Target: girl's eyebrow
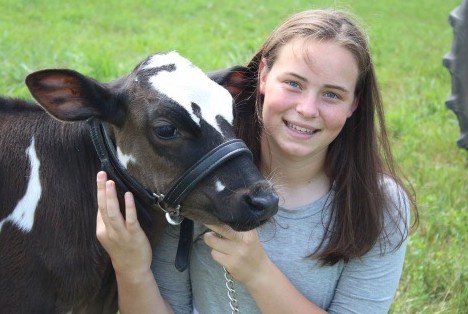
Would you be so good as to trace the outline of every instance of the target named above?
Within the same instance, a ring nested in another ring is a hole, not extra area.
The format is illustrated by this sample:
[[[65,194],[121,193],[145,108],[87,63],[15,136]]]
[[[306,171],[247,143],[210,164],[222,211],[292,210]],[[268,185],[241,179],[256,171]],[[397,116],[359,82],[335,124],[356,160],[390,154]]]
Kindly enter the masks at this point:
[[[308,81],[306,78],[299,75],[295,73],[291,72],[286,72],[287,75],[290,75],[296,77],[296,78],[305,82],[309,82]]]
[[[349,93],[349,90],[346,88],[342,86],[329,84],[327,84],[323,87],[339,90],[345,93]],[[287,72],[286,74],[293,76],[302,81],[307,83],[308,82],[307,78],[304,77],[295,73],[291,72]]]
[[[349,90],[344,87],[336,85],[327,84],[323,87],[334,89],[335,89],[339,90],[345,93],[349,93]]]

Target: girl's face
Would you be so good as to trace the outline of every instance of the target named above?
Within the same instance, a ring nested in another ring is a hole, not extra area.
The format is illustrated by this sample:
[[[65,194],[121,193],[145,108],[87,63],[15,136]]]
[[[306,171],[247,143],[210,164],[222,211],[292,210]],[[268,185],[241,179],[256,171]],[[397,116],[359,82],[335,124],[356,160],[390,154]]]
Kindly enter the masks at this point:
[[[358,74],[358,66],[352,54],[346,49],[331,41],[305,41],[301,39],[294,39],[280,49],[277,59],[269,70],[264,59],[260,66],[260,77],[259,90],[264,96],[262,116],[264,125],[264,132],[262,141],[268,141],[272,156],[297,159],[325,157],[328,146],[337,136],[342,129],[346,121],[352,114],[357,106],[354,95]]]

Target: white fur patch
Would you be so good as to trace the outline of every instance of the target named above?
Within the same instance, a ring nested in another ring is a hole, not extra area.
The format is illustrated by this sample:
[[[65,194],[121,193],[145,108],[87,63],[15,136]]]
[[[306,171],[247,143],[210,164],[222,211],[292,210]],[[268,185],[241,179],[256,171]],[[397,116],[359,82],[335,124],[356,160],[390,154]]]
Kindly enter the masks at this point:
[[[125,168],[128,168],[128,163],[131,162],[135,163],[136,161],[135,157],[134,157],[131,155],[127,155],[122,152],[120,148],[121,147],[117,147],[117,155],[120,162]]]
[[[161,71],[151,78],[150,81],[154,88],[172,99],[186,109],[190,114],[194,122],[200,125],[199,118],[192,112],[192,102],[200,106],[202,118],[222,134],[220,127],[216,121],[216,117],[220,116],[230,123],[233,124],[232,103],[232,97],[228,91],[210,79],[205,73],[195,66],[188,60],[182,57],[175,51],[165,54],[154,55],[144,69],[160,67],[166,65],[175,64],[176,70],[171,72],[165,71]]]
[[[222,192],[226,187],[225,185],[218,180],[215,183],[215,188],[217,192]]]
[[[10,215],[0,222],[0,232],[4,223],[8,221],[16,225],[20,229],[25,232],[31,231],[34,223],[34,218],[38,203],[41,196],[42,189],[41,187],[39,175],[40,163],[34,145],[35,141],[33,136],[30,146],[26,150],[27,155],[28,155],[31,167],[31,171],[25,195],[24,195]]]

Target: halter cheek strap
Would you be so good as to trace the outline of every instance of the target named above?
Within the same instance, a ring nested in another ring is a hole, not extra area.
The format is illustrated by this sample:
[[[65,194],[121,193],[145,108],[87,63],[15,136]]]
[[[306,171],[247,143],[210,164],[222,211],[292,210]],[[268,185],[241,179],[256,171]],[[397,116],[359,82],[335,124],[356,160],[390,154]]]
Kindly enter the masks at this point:
[[[127,171],[119,161],[113,144],[104,126],[99,119],[91,118],[87,120],[89,126],[90,136],[94,145],[96,152],[101,163],[101,169],[105,171],[111,179],[115,181],[116,185],[123,191],[131,191],[134,195],[138,218],[139,221],[148,227],[152,226],[151,216],[150,215],[148,209],[157,202],[158,197],[146,189],[130,175],[128,175]]]

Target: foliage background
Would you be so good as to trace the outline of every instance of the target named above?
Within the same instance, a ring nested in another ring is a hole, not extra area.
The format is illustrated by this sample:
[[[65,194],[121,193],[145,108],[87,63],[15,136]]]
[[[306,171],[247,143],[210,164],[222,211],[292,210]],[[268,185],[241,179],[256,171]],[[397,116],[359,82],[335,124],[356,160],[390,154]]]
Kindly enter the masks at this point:
[[[417,193],[421,218],[419,227],[411,236],[401,283],[392,309],[392,313],[468,313],[468,256],[465,251],[468,234],[468,154],[454,145],[459,133],[457,121],[453,113],[445,108],[444,102],[450,93],[450,75],[442,65],[442,56],[450,50],[453,32],[447,21],[448,13],[460,4],[460,0],[389,0],[371,1],[365,0],[269,1],[239,0],[211,1],[193,0],[189,1],[113,0],[102,1],[86,0],[77,1],[55,0],[0,0],[0,95],[31,98],[23,82],[27,74],[38,69],[63,67],[72,68],[103,81],[108,81],[127,73],[148,54],[159,51],[176,50],[206,71],[246,62],[275,26],[288,15],[302,9],[331,7],[350,11],[358,16],[369,33],[378,76],[381,84],[396,159],[412,182]]]

